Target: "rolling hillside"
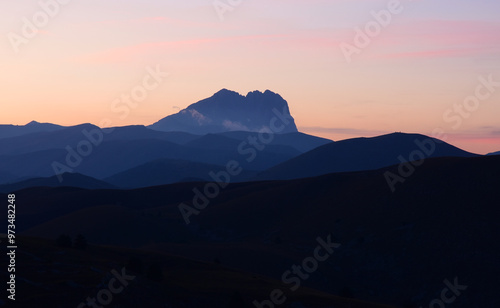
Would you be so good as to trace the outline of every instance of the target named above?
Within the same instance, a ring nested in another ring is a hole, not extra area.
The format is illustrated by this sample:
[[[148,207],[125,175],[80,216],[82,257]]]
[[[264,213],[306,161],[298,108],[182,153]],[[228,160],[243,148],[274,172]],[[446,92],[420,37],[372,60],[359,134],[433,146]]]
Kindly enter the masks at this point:
[[[104,181],[122,188],[137,188],[170,184],[180,182],[220,181],[225,179],[219,179],[217,176],[218,173],[226,170],[226,166],[212,165],[181,160],[162,159],[150,162],[119,173],[104,179]],[[240,182],[255,176],[257,172],[243,170],[237,177],[233,177],[229,180]]]
[[[10,184],[0,185],[0,192],[7,193],[33,187],[72,187],[88,189],[107,189],[118,188],[106,182],[95,179],[84,175],[78,174],[67,173],[62,175],[65,181],[60,182],[57,176],[55,176],[44,178],[34,178]]]
[[[256,182],[231,184],[200,213],[190,217],[191,223],[186,225],[178,207],[181,202],[191,204],[194,188],[203,189],[205,183],[187,183],[125,191],[91,191],[63,188],[23,190],[17,193],[20,201],[19,230],[26,234],[55,238],[61,233],[75,235],[82,232],[91,242],[161,251],[203,261],[217,260],[228,266],[278,279],[285,270],[311,254],[318,236],[325,237],[330,234],[342,246],[303,285],[338,295],[348,289],[356,298],[398,306],[417,307],[431,301],[442,287],[442,280],[458,277],[460,282],[470,286],[466,295],[454,303],[454,307],[470,307],[479,303],[487,307],[500,304],[494,297],[497,278],[494,273],[500,271],[496,257],[500,252],[492,243],[499,235],[497,226],[499,211],[494,201],[500,198],[499,192],[490,188],[500,172],[500,159],[497,155],[468,158],[429,158],[392,193],[384,177],[386,171],[397,172],[397,166],[371,171],[335,174],[290,181]]]
[[[378,169],[406,161],[418,160],[422,158],[437,157],[473,157],[478,155],[467,152],[441,141],[423,135],[395,133],[371,138],[355,138],[327,144],[271,168],[259,174],[257,179],[292,179],[308,177],[337,172],[347,172]]]

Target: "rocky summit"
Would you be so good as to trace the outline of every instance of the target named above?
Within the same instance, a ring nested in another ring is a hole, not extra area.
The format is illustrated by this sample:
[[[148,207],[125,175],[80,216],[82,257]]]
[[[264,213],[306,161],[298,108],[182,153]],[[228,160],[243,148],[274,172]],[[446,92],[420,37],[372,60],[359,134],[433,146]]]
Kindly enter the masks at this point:
[[[245,96],[233,91],[223,89],[216,93],[211,97],[193,104],[177,113],[164,118],[150,126],[151,129],[162,131],[181,131],[196,134],[219,133],[233,131],[247,131],[256,132],[264,130],[269,130],[275,133],[289,133],[298,131],[293,118],[290,113],[287,101],[283,99],[280,95],[268,90],[264,92],[256,91],[250,92]]]

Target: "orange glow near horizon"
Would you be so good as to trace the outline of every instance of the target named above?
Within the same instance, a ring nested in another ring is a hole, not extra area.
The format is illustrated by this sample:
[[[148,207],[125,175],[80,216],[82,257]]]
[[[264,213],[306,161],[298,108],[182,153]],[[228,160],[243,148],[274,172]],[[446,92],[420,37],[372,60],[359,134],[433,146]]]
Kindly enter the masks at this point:
[[[300,131],[336,140],[365,136],[369,137],[397,131],[414,132],[430,135],[435,128],[442,128],[450,137],[449,142],[468,151],[483,154],[500,150],[498,115],[500,111],[500,86],[486,99],[481,100],[479,108],[462,117],[459,127],[455,127],[443,115],[475,93],[481,76],[500,81],[500,24],[496,14],[500,9],[499,1],[480,0],[474,4],[474,9],[446,0],[439,4],[423,1],[401,1],[404,9],[365,47],[348,62],[339,46],[343,43],[353,44],[357,27],[362,28],[373,19],[371,12],[387,8],[387,1],[377,0],[337,1],[279,1],[271,3],[263,0],[244,2],[225,14],[221,21],[210,2],[197,0],[187,3],[159,3],[155,1],[111,1],[104,3],[92,0],[85,2],[73,2],[61,8],[60,12],[16,53],[6,37],[0,45],[1,124],[23,125],[33,120],[69,126],[84,123],[101,124],[103,119],[110,119],[113,126],[136,125],[149,125],[225,88],[244,94],[251,91],[268,89],[282,95],[288,102]],[[142,81],[149,67],[158,67],[170,74],[167,78],[123,118],[112,110],[112,101],[128,94]],[[23,17],[30,17],[41,8],[29,1],[23,0],[11,4],[0,13],[2,33],[21,33]]]

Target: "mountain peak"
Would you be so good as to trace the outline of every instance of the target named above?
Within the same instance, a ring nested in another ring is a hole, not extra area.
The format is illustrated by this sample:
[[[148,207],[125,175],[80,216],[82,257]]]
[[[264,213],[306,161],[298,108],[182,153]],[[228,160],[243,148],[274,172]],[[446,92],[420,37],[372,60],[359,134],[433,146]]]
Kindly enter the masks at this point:
[[[259,96],[259,95],[264,96],[278,96],[280,95],[274,92],[269,90],[265,90],[264,92],[258,91],[260,90],[256,90],[254,91],[248,92],[247,96],[246,97],[254,95]]]
[[[242,96],[238,92],[226,89],[225,87],[214,94],[213,96]]]
[[[41,124],[41,123],[34,120],[30,122],[25,125],[26,126],[32,126]]]
[[[181,131],[196,134],[219,133],[231,131],[247,131],[256,132],[270,129],[270,124],[273,118],[277,117],[276,113],[289,115],[291,119],[280,133],[289,133],[298,131],[294,121],[290,114],[287,102],[280,95],[269,90],[264,92],[256,91],[249,92],[245,97],[237,92],[226,89],[221,89],[212,96],[197,102],[180,111],[179,113],[168,116],[148,127],[156,130],[163,131]]]

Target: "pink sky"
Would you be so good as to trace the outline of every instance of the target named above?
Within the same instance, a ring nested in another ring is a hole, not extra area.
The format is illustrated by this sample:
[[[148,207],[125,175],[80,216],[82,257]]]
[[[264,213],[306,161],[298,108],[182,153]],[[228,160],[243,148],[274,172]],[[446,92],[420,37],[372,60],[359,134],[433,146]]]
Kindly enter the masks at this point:
[[[5,36],[0,45],[1,124],[26,124],[32,120],[68,125],[91,122],[98,125],[104,118],[113,119],[113,125],[150,124],[224,88],[245,94],[250,91],[269,89],[282,95],[288,102],[300,130],[336,140],[362,136],[372,136],[398,131],[431,134],[438,127],[446,132],[449,143],[480,154],[500,150],[500,86],[456,125],[448,119],[455,114],[453,110],[476,91],[482,77],[500,81],[500,24],[498,17],[500,2],[491,0],[474,1],[473,5],[460,1],[400,1],[400,13],[391,14],[390,22],[348,61],[340,49],[342,44],[354,44],[356,30],[374,21],[372,11],[386,10],[391,1],[370,0],[302,1],[243,1],[224,13],[222,20],[210,1],[193,0],[188,3],[169,1],[120,1],[74,0],[58,7],[34,36],[18,46],[18,53],[10,42],[11,34],[22,35],[23,18],[31,19],[44,11],[36,1],[22,0],[0,4],[0,29]],[[148,67],[159,66],[170,75],[124,118],[119,118],[111,107],[113,101],[140,84]]]

